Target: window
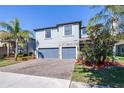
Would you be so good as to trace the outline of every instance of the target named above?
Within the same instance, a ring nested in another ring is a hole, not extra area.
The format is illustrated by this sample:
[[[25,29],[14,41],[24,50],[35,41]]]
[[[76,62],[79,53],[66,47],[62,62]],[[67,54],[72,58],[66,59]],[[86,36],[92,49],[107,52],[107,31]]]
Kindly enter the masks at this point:
[[[86,33],[86,29],[82,29],[82,35],[85,35]]]
[[[122,53],[124,53],[124,47],[122,47]]]
[[[72,25],[65,25],[64,28],[64,34],[65,36],[70,35],[72,35]]]
[[[84,29],[83,28],[82,34],[86,34],[86,30]]]
[[[45,38],[51,38],[51,30],[49,29],[45,31]]]

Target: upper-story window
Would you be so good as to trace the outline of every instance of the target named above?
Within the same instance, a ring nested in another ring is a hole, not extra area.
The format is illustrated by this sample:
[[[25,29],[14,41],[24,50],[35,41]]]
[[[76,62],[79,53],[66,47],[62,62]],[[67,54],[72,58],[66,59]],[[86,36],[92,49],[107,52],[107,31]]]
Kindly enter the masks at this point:
[[[45,38],[51,38],[51,30],[49,29],[48,28],[45,32]]]
[[[86,29],[82,29],[82,35],[86,35]]]
[[[72,35],[72,25],[65,25],[64,28],[64,34],[65,36]]]

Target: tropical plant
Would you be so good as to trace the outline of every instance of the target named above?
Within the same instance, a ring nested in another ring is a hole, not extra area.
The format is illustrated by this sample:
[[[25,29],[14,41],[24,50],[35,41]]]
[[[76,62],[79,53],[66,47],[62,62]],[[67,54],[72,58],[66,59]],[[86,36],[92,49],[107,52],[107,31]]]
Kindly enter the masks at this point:
[[[30,31],[26,30],[23,30],[21,29],[19,20],[16,18],[14,20],[9,22],[9,23],[4,22],[0,22],[0,26],[3,28],[2,32],[7,32],[3,34],[5,35],[1,34],[0,37],[1,38],[5,40],[10,40],[10,38],[13,42],[14,40],[15,54],[15,60],[17,60],[18,52],[18,44],[20,43],[24,43],[26,41],[28,41],[26,40],[30,37],[29,36]]]
[[[90,34],[90,30],[88,30],[89,27],[96,24],[102,23],[104,27],[104,29],[106,29],[110,32],[112,36],[111,37],[112,41],[115,42],[118,38],[118,40],[123,38],[119,38],[121,37],[120,36],[122,37],[122,33],[120,34],[118,34],[119,30],[120,32],[123,31],[124,27],[123,28],[124,24],[123,20],[124,18],[124,6],[118,5],[108,5],[106,6],[94,6],[98,8],[99,7],[100,7],[101,11],[100,9],[100,13],[99,11],[94,17],[89,20],[89,23],[87,27],[87,33]],[[112,48],[113,50],[112,55],[113,61],[114,63],[115,51],[115,44],[114,42]]]
[[[100,64],[106,63],[105,62],[108,56],[112,55],[112,49],[115,44],[116,43],[120,41],[120,39],[124,38],[123,36],[124,34],[121,33],[120,35],[120,33],[115,36],[113,36],[107,28],[104,28],[106,27],[100,24],[90,27],[89,28],[89,33],[90,31],[89,36],[90,42],[88,42],[85,40],[81,42],[84,44],[84,48],[81,50],[83,53],[83,57],[84,57],[86,62],[93,65]]]

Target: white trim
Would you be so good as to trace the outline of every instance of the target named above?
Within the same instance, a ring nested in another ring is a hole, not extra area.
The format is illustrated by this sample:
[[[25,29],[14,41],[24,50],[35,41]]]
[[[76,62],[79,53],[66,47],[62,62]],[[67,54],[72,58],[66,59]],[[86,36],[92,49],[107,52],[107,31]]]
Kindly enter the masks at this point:
[[[76,51],[76,59],[78,59],[78,46],[75,47]]]
[[[62,46],[60,46],[59,49],[59,59],[62,60]]]
[[[36,57],[38,60],[38,49],[36,49],[35,52]]]

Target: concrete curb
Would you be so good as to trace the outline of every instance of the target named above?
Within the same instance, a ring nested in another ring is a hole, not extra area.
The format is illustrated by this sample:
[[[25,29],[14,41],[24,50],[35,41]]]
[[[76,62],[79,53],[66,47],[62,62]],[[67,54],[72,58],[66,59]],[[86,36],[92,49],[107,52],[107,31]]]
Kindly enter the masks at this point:
[[[70,76],[71,78],[70,78],[70,84],[69,84],[69,88],[71,88],[71,83],[72,83],[72,76],[73,76],[73,72],[75,67],[75,68],[76,62],[75,62],[75,64],[73,65],[73,70],[72,70],[71,76]],[[76,60],[75,60],[76,61]]]

